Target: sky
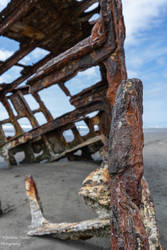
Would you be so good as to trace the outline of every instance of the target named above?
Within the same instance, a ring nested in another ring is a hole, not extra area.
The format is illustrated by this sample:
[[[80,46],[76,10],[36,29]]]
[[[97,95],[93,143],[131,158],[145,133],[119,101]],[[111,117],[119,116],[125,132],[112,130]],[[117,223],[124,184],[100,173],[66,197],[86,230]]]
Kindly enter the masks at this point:
[[[129,78],[136,77],[142,80],[144,88],[144,127],[167,127],[167,43],[166,39],[167,35],[167,0],[123,0],[123,10],[126,27],[126,37],[125,48],[127,68]]]
[[[127,69],[129,78],[139,78],[142,80],[144,88],[144,113],[143,117],[144,123],[144,127],[167,127],[167,100],[167,44],[166,40],[167,34],[167,0],[123,0],[123,11],[126,28],[125,52]],[[46,101],[48,109],[49,109],[55,118],[64,113],[72,110],[75,108],[69,104],[68,100],[62,92],[57,86],[54,86],[40,93],[42,100]],[[72,94],[75,94],[84,88],[94,84],[101,78],[97,67],[95,67],[79,73],[73,80],[71,80],[66,83]],[[19,48],[19,44],[16,42],[0,36],[0,60],[5,60],[10,56]],[[49,52],[37,48],[30,54],[22,59],[20,62],[26,65],[31,65],[46,55]],[[20,67],[15,66],[0,77],[0,83],[9,83],[20,75]],[[0,103],[0,120],[7,118],[8,116]],[[32,107],[36,108],[37,104],[32,100],[31,96],[26,96],[26,99]],[[5,7],[9,0],[0,0],[0,11]],[[43,118],[39,117],[42,114],[38,114],[38,117],[41,124],[44,122]],[[57,103],[61,103],[61,105],[57,105]]]

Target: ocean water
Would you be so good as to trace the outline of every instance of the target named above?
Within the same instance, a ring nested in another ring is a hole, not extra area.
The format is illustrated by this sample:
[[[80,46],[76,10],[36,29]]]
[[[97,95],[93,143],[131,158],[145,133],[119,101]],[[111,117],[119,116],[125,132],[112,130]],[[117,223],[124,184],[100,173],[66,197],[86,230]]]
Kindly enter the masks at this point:
[[[167,128],[144,128],[143,131],[145,133],[167,133]]]
[[[157,127],[144,127],[144,130],[143,128],[144,133],[165,133],[167,132],[167,128],[163,127],[165,128]],[[12,126],[10,127],[11,126],[7,126],[5,127],[4,128],[4,132],[6,136],[8,136],[12,137],[13,136],[15,132]],[[88,127],[80,126],[77,127],[78,130],[81,135],[82,136],[87,135],[89,131]],[[73,136],[72,132],[69,128],[68,130],[65,130],[63,134],[66,137],[64,138],[68,137],[68,138]],[[27,125],[23,125],[22,127],[25,133],[26,132],[27,132],[31,130],[31,127]],[[96,131],[98,128],[99,127],[95,127]]]

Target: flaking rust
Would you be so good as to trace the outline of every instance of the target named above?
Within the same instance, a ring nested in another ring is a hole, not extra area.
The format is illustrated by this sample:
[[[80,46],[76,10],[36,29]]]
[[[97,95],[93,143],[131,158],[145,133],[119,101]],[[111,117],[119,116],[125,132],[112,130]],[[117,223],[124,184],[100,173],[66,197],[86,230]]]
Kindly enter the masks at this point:
[[[111,128],[112,141],[110,145],[110,150],[120,147],[119,158],[112,157],[111,152],[109,154],[109,161],[103,162],[101,167],[91,173],[83,182],[79,195],[82,196],[86,205],[94,210],[98,216],[95,219],[72,223],[49,223],[43,216],[35,183],[32,177],[26,177],[26,191],[30,204],[31,214],[32,220],[31,229],[27,234],[31,236],[44,236],[48,235],[55,238],[76,240],[83,239],[88,239],[92,237],[103,237],[111,234],[111,249],[142,249],[161,250],[159,239],[159,234],[156,222],[155,211],[153,202],[151,198],[147,182],[142,175],[142,152],[143,142],[139,140],[135,141],[135,148],[137,151],[133,151],[134,143],[132,139],[125,140],[122,146],[119,144],[122,139],[122,135],[121,127],[131,126],[131,122],[127,124],[127,117],[130,107],[131,111],[131,117],[134,113],[136,116],[135,126],[141,129],[141,134],[139,133],[139,138],[142,138],[142,125],[141,121],[142,107],[142,83],[136,79],[123,81],[118,90],[116,98],[116,103],[113,109],[113,120]],[[124,134],[131,137],[131,129],[128,127],[128,132]],[[126,148],[126,166],[124,165],[125,159],[122,161]],[[111,165],[115,160],[121,164]],[[134,155],[136,155],[135,160],[132,156],[132,150]],[[122,105],[121,110],[119,105]],[[135,168],[137,164],[137,171]],[[134,168],[129,170],[127,168]]]
[[[143,156],[142,152],[144,143],[143,137],[142,122],[143,104],[142,106],[143,91],[142,82],[136,78],[131,80],[127,80],[122,82],[118,89],[112,117],[112,121],[110,135],[109,154],[108,158],[109,162],[109,172],[111,176],[111,209],[112,213],[110,218],[111,220],[111,248],[116,250],[119,249],[141,249],[145,250],[152,249],[161,249],[156,224],[152,223],[152,219],[150,215],[155,213],[153,209],[152,202],[147,200],[149,192],[147,185],[142,177],[143,175]],[[151,223],[153,230],[151,234],[153,234],[153,241],[151,241],[151,237],[148,233],[150,226],[148,220]],[[144,200],[147,201],[144,210],[143,208]],[[149,212],[146,211],[148,207]],[[154,223],[155,221],[155,215],[154,217]]]

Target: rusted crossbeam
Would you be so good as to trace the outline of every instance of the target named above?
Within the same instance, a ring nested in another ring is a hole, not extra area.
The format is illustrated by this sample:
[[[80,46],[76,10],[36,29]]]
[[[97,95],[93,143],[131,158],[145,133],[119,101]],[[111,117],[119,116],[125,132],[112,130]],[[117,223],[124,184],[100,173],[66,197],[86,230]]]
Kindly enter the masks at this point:
[[[102,34],[100,31],[101,28],[103,27],[99,27],[99,31],[100,34],[97,40],[93,41],[92,42],[91,37],[89,37],[80,42],[75,46],[56,57],[51,60],[38,70],[34,77],[28,82],[28,84],[33,85],[33,82],[38,81],[36,80],[41,79],[45,76],[54,71],[57,71],[69,64],[77,61],[77,59],[79,59],[91,53],[96,48],[103,44],[105,40],[105,35],[104,30]],[[96,64],[90,61],[87,67],[87,68]],[[112,50],[114,50],[115,46],[114,45],[116,44],[113,44]],[[111,51],[108,51],[108,55],[110,52]],[[85,62],[81,63],[84,64],[84,63]],[[86,61],[85,64],[86,66]]]
[[[15,63],[15,65],[23,68],[26,68],[27,66],[20,63]],[[0,67],[4,65],[5,62],[0,60]]]
[[[107,84],[106,84],[102,81],[101,81],[90,87],[86,89],[85,89],[76,95],[71,97],[69,102],[77,108],[82,107],[91,103],[99,101],[104,101],[105,103],[105,99],[108,100],[105,97],[107,89]]]
[[[96,65],[102,60],[111,54],[110,53],[114,50],[114,46],[107,49],[109,50],[100,49],[82,57],[79,57],[79,53],[78,55],[78,59],[74,60],[70,63],[67,63],[63,68],[59,68],[63,63],[61,64],[62,61],[60,61],[60,64],[53,64],[51,68],[52,68],[52,73],[51,71],[48,75],[47,69],[40,69],[40,73],[37,72],[37,73],[34,78],[31,79],[26,83],[31,86],[31,91],[34,92],[39,91],[56,83],[60,83],[68,80],[75,76],[78,71],[84,70],[88,69],[88,68]]]

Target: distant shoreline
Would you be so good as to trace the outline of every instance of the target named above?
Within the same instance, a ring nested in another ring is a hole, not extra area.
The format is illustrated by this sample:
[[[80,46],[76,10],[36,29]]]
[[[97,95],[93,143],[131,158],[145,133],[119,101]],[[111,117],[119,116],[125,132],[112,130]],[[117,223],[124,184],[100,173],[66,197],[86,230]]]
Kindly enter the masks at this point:
[[[148,127],[150,128],[143,127],[144,134],[145,133],[167,133],[167,127],[162,128],[152,127]],[[4,131],[6,136],[14,136],[15,132],[13,128],[14,127],[7,126],[2,128],[4,129]],[[24,124],[23,129],[25,133],[31,131],[32,128],[29,127],[25,125]],[[88,128],[81,126],[83,127],[78,127],[78,130],[82,132],[80,133],[87,131],[88,133]],[[65,136],[68,136],[72,134],[68,133],[69,131],[67,130],[65,134]]]
[[[167,133],[167,128],[143,128],[144,133]]]

